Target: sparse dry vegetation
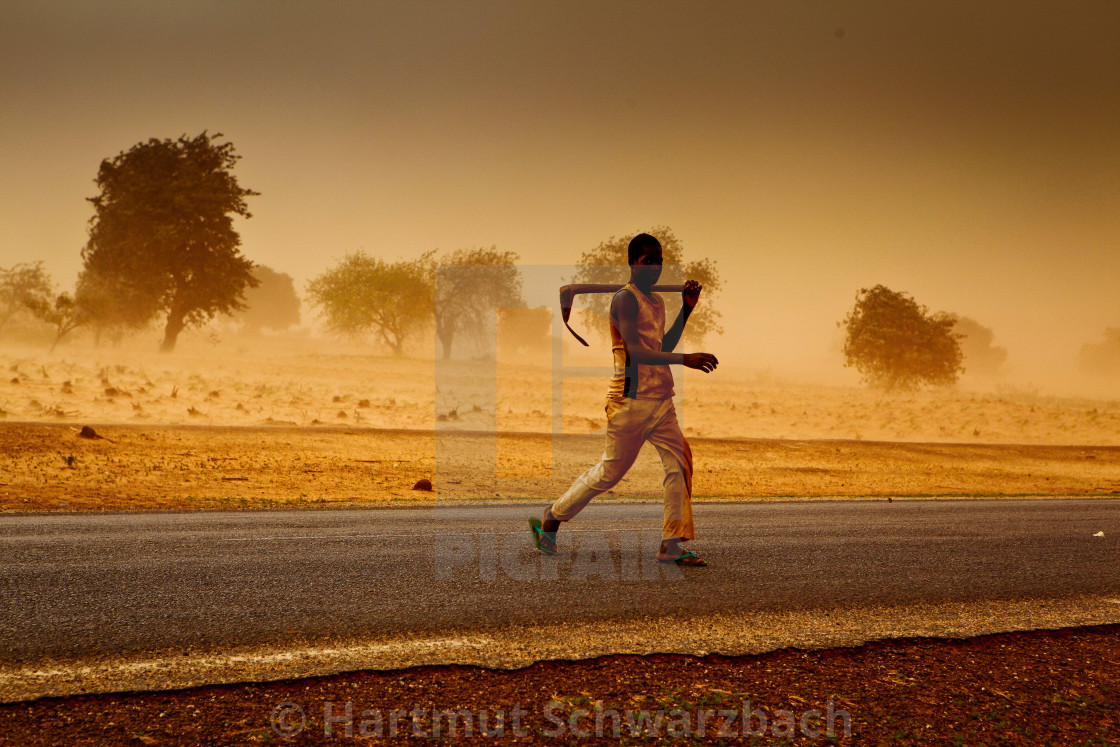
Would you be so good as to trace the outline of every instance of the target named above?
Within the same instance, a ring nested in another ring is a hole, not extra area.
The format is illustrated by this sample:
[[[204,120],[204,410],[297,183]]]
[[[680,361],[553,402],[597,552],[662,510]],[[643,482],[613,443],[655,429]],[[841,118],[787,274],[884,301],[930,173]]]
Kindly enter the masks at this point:
[[[349,424],[366,428],[431,430],[442,413],[441,428],[551,433],[553,413],[551,351],[531,356],[500,356],[498,362],[412,360],[287,349],[261,341],[252,348],[235,343],[223,349],[198,347],[178,358],[112,348],[71,348],[52,355],[40,350],[0,352],[0,418],[9,422],[237,426],[334,424],[343,412]],[[687,435],[710,438],[824,439],[983,444],[1120,445],[1120,404],[1117,400],[1047,396],[1034,389],[1003,386],[990,391],[944,390],[890,393],[853,387],[789,385],[723,368],[718,375],[701,380],[689,372],[677,372],[678,410]],[[602,379],[575,376],[562,382],[564,433],[594,433],[604,427]]]
[[[575,377],[562,383],[561,438],[553,439],[552,370],[516,362],[425,361],[307,352],[299,355],[277,348],[228,354],[194,349],[189,357],[90,349],[58,355],[0,353],[0,441],[3,455],[0,509],[11,511],[294,506],[433,498],[486,500],[557,495],[599,452],[604,424],[601,380]],[[793,386],[721,376],[703,380],[678,375],[679,412],[697,453],[696,498],[903,495],[1116,495],[1120,490],[1120,402],[1066,399],[1007,389],[987,394],[951,391],[886,394],[866,389]],[[633,473],[603,500],[653,496],[660,482],[660,465],[652,453],[642,455]],[[433,481],[433,493],[416,493],[411,487],[424,478]],[[437,453],[441,459],[455,474],[435,474]],[[83,428],[105,438],[82,438]]]

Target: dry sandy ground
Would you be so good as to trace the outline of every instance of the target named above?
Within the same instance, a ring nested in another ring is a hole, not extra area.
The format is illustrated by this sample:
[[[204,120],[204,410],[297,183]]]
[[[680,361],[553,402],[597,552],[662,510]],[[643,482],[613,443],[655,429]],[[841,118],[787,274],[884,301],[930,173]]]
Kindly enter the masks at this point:
[[[0,424],[0,511],[126,510],[345,505],[398,501],[552,499],[600,454],[603,437],[596,435],[552,437],[547,434],[480,434],[337,428],[123,425],[96,426],[99,439],[82,438],[75,426],[52,424]],[[1120,495],[1120,447],[917,444],[839,441],[693,439],[695,499],[857,496],[927,496]],[[633,470],[617,487],[597,500],[658,499],[662,465],[648,445]],[[432,492],[411,489],[422,478],[435,483]]]
[[[330,425],[422,430],[459,428],[521,432],[591,433],[603,429],[604,378],[570,370],[554,382],[550,358],[532,365],[497,362],[440,362],[294,351],[226,347],[192,348],[170,355],[103,348],[63,348],[51,356],[31,349],[15,353],[0,349],[0,419],[74,424],[291,425],[320,427]],[[1120,446],[1120,399],[1095,400],[1051,397],[1004,387],[999,393],[950,390],[888,395],[861,387],[781,386],[725,365],[711,375],[676,368],[678,413],[688,436],[724,438],[829,439],[912,442]],[[564,359],[564,366],[603,363],[586,354]],[[553,387],[560,403],[562,429],[553,428]]]
[[[106,348],[65,348],[53,356],[32,350],[0,355],[0,511],[228,507],[406,500],[541,498],[557,495],[600,454],[604,425],[602,376],[573,375],[554,381],[551,367],[497,361],[440,362],[267,349],[194,346],[171,356]],[[1064,399],[1020,393],[986,394],[952,391],[889,395],[864,389],[764,385],[723,368],[712,375],[678,370],[678,413],[695,452],[697,498],[902,495],[1120,495],[1120,401]],[[648,446],[631,474],[604,499],[650,497],[658,492],[661,466]],[[411,490],[421,478],[434,482],[434,494]],[[106,439],[82,439],[77,433],[88,424]]]

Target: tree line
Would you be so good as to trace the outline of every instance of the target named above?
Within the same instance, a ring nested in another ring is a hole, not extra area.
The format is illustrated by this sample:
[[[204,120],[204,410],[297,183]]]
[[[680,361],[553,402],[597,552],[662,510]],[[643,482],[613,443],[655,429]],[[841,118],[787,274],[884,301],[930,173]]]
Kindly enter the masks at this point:
[[[51,326],[55,345],[78,327],[90,327],[96,339],[107,332],[141,328],[162,317],[162,351],[171,352],[184,328],[203,325],[218,315],[240,315],[248,329],[283,328],[299,322],[299,300],[291,277],[249,260],[242,254],[234,217],[250,218],[248,199],[260,194],[241,185],[233,171],[239,158],[232,144],[204,131],[195,137],[144,141],[101,163],[95,181],[99,193],[88,199],[93,208],[79,276],[73,292],[58,292],[39,261],[0,269],[0,335],[16,315],[26,313]],[[416,259],[391,261],[356,251],[309,282],[306,295],[333,333],[353,337],[372,337],[402,356],[418,333],[433,331],[446,359],[456,341],[481,334],[493,309],[525,309],[517,253],[494,247],[428,252]],[[974,320],[945,312],[931,313],[907,294],[878,285],[858,291],[853,309],[838,324],[845,332],[844,363],[859,370],[867,384],[889,390],[954,385],[967,364],[976,373],[996,373],[1008,352],[993,344],[994,333]],[[691,317],[687,333],[694,345],[723,330],[714,300],[723,284],[714,260],[687,260],[682,243],[666,225],[647,230],[662,242],[667,271],[663,283],[695,278],[705,286],[705,301]],[[592,283],[625,282],[626,237],[612,237],[581,255],[571,282]],[[1079,360],[1085,371],[1120,374],[1120,330],[1109,328],[1103,342],[1084,346]],[[591,295],[584,303],[590,311],[605,315],[609,298]],[[541,335],[547,336],[547,315],[508,317],[532,323]]]
[[[88,327],[96,337],[146,327],[159,318],[164,326],[160,351],[172,352],[183,329],[202,326],[219,315],[239,316],[250,330],[299,322],[299,302],[291,277],[254,263],[242,254],[240,237],[234,226],[234,217],[251,218],[247,201],[260,194],[241,185],[233,171],[240,157],[220,133],[144,141],[101,162],[95,181],[99,193],[88,199],[93,208],[79,276],[73,292],[57,292],[40,262],[0,270],[0,335],[11,318],[24,311],[55,329],[54,346],[77,328]],[[456,341],[480,335],[492,310],[525,308],[517,253],[493,247],[429,252],[414,260],[389,261],[356,251],[308,283],[307,296],[334,334],[375,338],[399,355],[405,353],[413,336],[431,329],[448,358]],[[586,278],[626,281],[625,244],[613,239],[584,254],[576,281]],[[697,338],[717,329],[718,312],[710,307],[693,315],[692,333]],[[694,264],[713,297],[720,284],[715,264],[709,261]],[[669,262],[681,261],[683,248],[667,228],[653,229],[664,237]],[[518,316],[518,320],[533,320],[540,334],[549,334],[540,314]]]
[[[548,338],[548,316],[509,313],[527,306],[522,293],[522,279],[516,265],[520,255],[492,247],[441,253],[431,250],[415,260],[390,262],[358,252],[346,256],[338,265],[311,281],[307,290],[312,304],[319,308],[332,332],[358,337],[372,334],[397,354],[404,352],[409,338],[422,331],[432,329],[446,359],[450,356],[453,343],[463,335],[476,337],[486,326],[486,318],[492,309],[499,309],[504,317],[530,327],[529,334]],[[570,283],[624,283],[629,274],[625,264],[628,237],[613,237],[582,254]],[[661,226],[648,230],[662,242],[667,269],[702,281],[708,302],[717,295],[722,284],[715,263],[710,260],[685,263],[683,246],[669,227]],[[693,313],[687,332],[692,343],[699,344],[706,335],[723,331],[718,322],[721,313],[709,302]],[[608,296],[595,295],[582,302],[590,312],[606,316]],[[663,282],[681,282],[669,276]],[[598,330],[605,336],[605,326]]]

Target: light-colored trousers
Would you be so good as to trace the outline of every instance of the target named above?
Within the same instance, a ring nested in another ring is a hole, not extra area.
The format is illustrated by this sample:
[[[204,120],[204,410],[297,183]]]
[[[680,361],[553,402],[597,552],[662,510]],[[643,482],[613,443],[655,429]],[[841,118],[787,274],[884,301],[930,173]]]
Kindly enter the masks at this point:
[[[616,485],[634,463],[644,442],[649,441],[659,453],[665,470],[663,540],[675,538],[689,540],[695,537],[691,501],[693,464],[690,448],[681,430],[671,398],[661,399],[608,399],[607,445],[601,460],[577,479],[565,494],[550,507],[551,514],[556,520],[567,521],[574,517],[596,496]]]

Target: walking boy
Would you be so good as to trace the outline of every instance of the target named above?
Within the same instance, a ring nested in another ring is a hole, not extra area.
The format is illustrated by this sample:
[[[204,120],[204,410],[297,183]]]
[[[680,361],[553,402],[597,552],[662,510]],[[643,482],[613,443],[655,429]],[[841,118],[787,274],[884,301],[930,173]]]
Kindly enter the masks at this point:
[[[709,373],[719,364],[715,356],[707,353],[673,353],[703,287],[695,280],[686,281],[680,314],[666,334],[664,302],[650,291],[660,276],[663,262],[662,247],[655,237],[643,233],[634,237],[629,244],[630,281],[611,299],[610,318],[614,372],[609,386],[606,409],[608,421],[606,449],[599,463],[580,476],[564,495],[545,510],[543,519],[529,519],[534,543],[544,554],[556,554],[555,537],[561,523],[574,518],[594,497],[616,485],[632,465],[646,440],[657,448],[665,469],[663,539],[657,557],[658,561],[691,566],[708,565],[701,557],[680,547],[681,542],[695,538],[691,504],[692,455],[676,417],[673,401],[673,378],[669,366],[677,363]]]

